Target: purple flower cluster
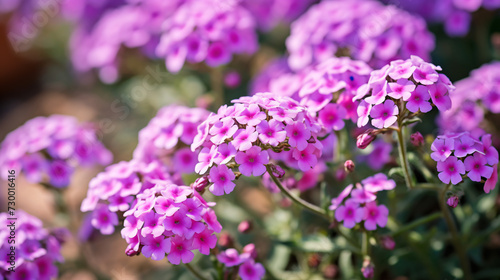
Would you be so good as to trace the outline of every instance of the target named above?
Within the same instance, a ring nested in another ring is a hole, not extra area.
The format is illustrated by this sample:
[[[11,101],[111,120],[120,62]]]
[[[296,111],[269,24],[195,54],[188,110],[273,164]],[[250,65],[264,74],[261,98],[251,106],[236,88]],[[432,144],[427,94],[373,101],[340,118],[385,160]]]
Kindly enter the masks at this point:
[[[119,59],[118,54],[122,46],[129,48],[138,48],[148,56],[155,57],[154,52],[162,32],[162,24],[168,18],[186,1],[180,0],[163,1],[159,0],[142,0],[128,1],[118,0],[98,1],[100,2],[82,0],[76,1],[70,0],[64,2],[62,6],[63,14],[74,21],[77,29],[73,32],[70,44],[72,62],[76,70],[83,72],[88,71],[94,68],[98,69],[101,80],[108,83],[115,82],[119,75]]]
[[[155,186],[157,181],[170,180],[168,173],[163,165],[156,160],[147,164],[133,160],[128,162],[123,161],[107,167],[105,171],[100,173],[90,181],[87,196],[82,202],[81,207],[82,212],[92,211],[91,225],[103,234],[108,235],[113,233],[118,223],[118,212],[124,212],[129,210],[132,205],[134,200],[137,195]]]
[[[239,173],[246,176],[262,176],[266,171],[266,167],[274,154],[283,157],[294,158],[292,167],[306,172],[315,166],[321,154],[322,145],[316,137],[322,128],[309,113],[307,109],[291,98],[275,96],[270,93],[259,93],[251,97],[243,97],[233,101],[234,106],[223,106],[198,127],[198,132],[191,147],[192,151],[202,147],[195,170],[199,175],[208,174],[208,179],[212,184],[208,189],[215,195],[223,195],[232,192],[235,186],[234,181],[237,175],[232,171],[232,167],[238,167]]]
[[[240,255],[237,250],[233,248],[226,249],[217,255],[218,261],[224,264],[226,268],[231,268],[238,267],[238,274],[242,280],[258,280],[262,279],[265,275],[265,269],[261,263],[255,262],[256,255],[255,246],[254,244],[247,244],[243,249]]]
[[[243,5],[251,12],[259,26],[260,29],[266,30],[270,30],[280,23],[290,23],[303,13],[315,0],[271,0],[273,1],[265,0],[243,0]]]
[[[364,228],[367,230],[376,230],[377,227],[385,227],[388,219],[388,208],[384,205],[377,205],[376,198],[377,192],[385,190],[393,190],[396,186],[395,182],[382,173],[379,173],[375,175],[367,178],[356,184],[356,188],[354,188],[352,184],[346,187],[336,198],[332,199],[332,205],[328,208],[335,211],[335,218],[338,222],[343,221],[343,225],[348,228],[352,228],[358,223],[364,222]],[[350,198],[344,201],[350,194]]]
[[[399,1],[400,7],[404,9],[422,16],[431,22],[443,22],[447,34],[453,36],[463,36],[468,33],[472,17],[471,13],[476,11],[481,7],[492,10],[500,8],[500,1],[496,0],[448,0],[444,1],[426,0],[420,0],[416,1]],[[384,1],[388,2],[389,0]]]
[[[183,66],[185,62],[194,63],[204,62],[210,67],[216,67],[230,62],[233,54],[250,53],[255,52],[258,46],[257,41],[255,21],[250,12],[239,1],[227,0],[220,1],[216,0],[199,1],[195,0],[173,0],[169,1],[155,0],[139,0],[135,1],[110,1],[97,5],[88,1],[66,2],[63,6],[66,15],[78,19],[76,31],[72,34],[71,46],[73,63],[78,71],[87,71],[94,68],[99,69],[100,78],[106,82],[114,82],[119,76],[119,59],[118,54],[122,46],[129,48],[139,48],[146,56],[165,59],[167,68],[170,72],[178,72]],[[93,19],[88,21],[86,17]]]
[[[139,132],[139,139],[138,144],[133,154],[133,158],[138,161],[148,163],[155,161],[160,161],[165,166],[175,182],[181,182],[182,179],[180,175],[194,172],[199,150],[191,151],[189,147],[192,143],[197,133],[197,126],[203,122],[208,117],[209,112],[203,109],[171,105],[162,108],[146,127]]]
[[[300,104],[305,106],[313,112],[318,112],[319,123],[328,131],[337,130],[341,130],[344,126],[344,119],[350,119],[355,123],[357,120],[357,107],[359,102],[353,101],[359,87],[368,82],[369,75],[372,70],[367,64],[361,61],[352,60],[346,57],[336,58],[334,56],[315,66],[313,70],[309,70],[305,77],[298,93]]]
[[[58,188],[68,187],[70,180],[76,166],[91,166],[95,164],[106,165],[112,161],[112,155],[97,138],[95,129],[89,124],[79,124],[76,118],[62,115],[53,115],[49,117],[39,117],[29,120],[23,125],[7,135],[0,148],[0,169],[3,177],[7,180],[8,170],[13,169],[23,172],[28,181],[35,183],[46,183]]]
[[[312,7],[301,17],[292,23],[291,34],[286,41],[287,49],[290,53],[289,64],[292,69],[299,70],[333,56],[347,55],[357,60],[365,61],[373,67],[380,67],[395,59],[405,59],[412,55],[418,55],[427,60],[434,47],[434,39],[432,34],[427,30],[425,21],[419,17],[412,15],[393,6],[386,6],[377,1],[363,0],[356,0],[352,1],[323,1]]]
[[[9,225],[12,221],[7,219],[13,217],[6,213],[0,213],[0,222],[1,226],[0,231],[0,278],[10,280],[23,280],[27,279],[34,280],[48,280],[53,279],[58,276],[58,269],[55,263],[64,261],[60,251],[66,234],[65,229],[54,229],[52,232],[44,228],[42,222],[37,218],[28,214],[21,210],[16,210],[15,233],[10,230]],[[10,246],[15,246],[15,251],[10,250]],[[14,272],[8,270],[14,266]],[[14,240],[12,236],[16,236]],[[15,240],[15,244],[11,242]],[[15,255],[10,253],[15,252]]]
[[[432,152],[430,156],[437,164],[438,177],[443,183],[456,185],[462,181],[463,176],[467,175],[472,181],[481,182],[483,178],[487,180],[484,187],[484,192],[489,193],[496,185],[497,176],[492,176],[496,171],[499,160],[499,155],[497,150],[492,146],[490,134],[484,134],[479,138],[475,138],[467,131],[462,133],[451,133],[438,136],[431,145]]]
[[[141,253],[146,257],[156,260],[162,260],[166,255],[169,262],[173,264],[188,263],[194,258],[193,250],[198,250],[201,254],[210,255],[210,249],[216,248],[217,238],[213,232],[220,232],[222,228],[218,221],[214,211],[210,207],[215,203],[208,203],[195,191],[191,188],[186,186],[180,186],[165,182],[158,181],[154,187],[138,195],[133,207],[125,213],[124,227],[121,231],[122,236],[129,244],[126,251],[127,255],[132,256]]]
[[[454,88],[449,79],[443,74],[438,73],[442,68],[426,62],[419,57],[415,56],[411,56],[411,58],[406,60],[396,60],[378,70],[372,72],[368,83],[359,88],[354,100],[363,99],[360,103],[357,109],[358,117],[357,125],[360,127],[365,126],[371,117],[371,124],[377,128],[387,128],[393,125],[397,121],[399,116],[405,117],[411,113],[416,114],[420,112],[425,113],[431,111],[434,105],[442,112],[451,108],[451,100],[449,94]]]
[[[481,129],[482,123],[487,112],[496,114],[500,113],[500,62],[494,62],[484,65],[477,69],[472,71],[469,77],[455,83],[456,89],[451,97],[452,103],[451,109],[445,112],[440,112],[440,116],[438,120],[440,127],[443,132],[451,132],[474,131],[474,134],[482,134],[483,130]]]
[[[230,62],[233,54],[252,53],[258,49],[255,21],[250,12],[237,1],[229,0],[208,0],[204,1],[186,0],[186,2],[177,9],[174,14],[163,22],[163,30],[160,41],[156,49],[156,54],[166,59],[167,69],[172,72],[178,72],[186,61],[193,63],[205,62],[210,67],[216,67]]]

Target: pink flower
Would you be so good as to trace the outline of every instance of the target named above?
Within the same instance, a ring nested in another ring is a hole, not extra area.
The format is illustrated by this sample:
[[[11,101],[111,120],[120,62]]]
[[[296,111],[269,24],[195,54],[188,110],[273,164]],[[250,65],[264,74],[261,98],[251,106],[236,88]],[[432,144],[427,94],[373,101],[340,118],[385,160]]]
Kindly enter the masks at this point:
[[[315,155],[316,151],[316,147],[314,145],[310,144],[309,144],[306,149],[302,150],[296,149],[293,150],[293,158],[297,160],[298,161],[298,165],[301,171],[307,171],[314,167],[317,163],[317,156]]]
[[[384,103],[376,105],[372,108],[370,115],[373,119],[372,120],[372,125],[378,128],[388,128],[396,122],[399,111],[398,107],[394,103],[392,100],[386,100]]]
[[[179,172],[186,173],[192,173],[194,170],[197,163],[197,157],[196,153],[193,152],[187,147],[178,150],[176,154],[175,152],[174,158],[175,164],[176,162],[176,167]]]
[[[454,155],[459,158],[464,157],[477,151],[475,146],[476,144],[475,140],[469,135],[465,134],[460,137],[454,140]],[[486,164],[486,159],[485,162]]]
[[[340,130],[344,127],[344,123],[343,119],[346,118],[347,111],[341,106],[337,104],[330,103],[324,107],[319,113],[319,121],[326,129],[330,130],[332,129],[336,131]]]
[[[376,202],[373,201],[366,204],[364,208],[363,207],[364,213],[364,221],[365,219],[364,225],[367,230],[374,230],[377,228],[377,224],[380,227],[385,227],[387,222],[388,218],[389,211],[385,205],[379,205],[377,206]]]
[[[209,255],[210,253],[210,249],[216,248],[215,247],[217,243],[217,237],[214,235],[212,230],[206,229],[204,231],[200,233],[196,233],[194,236],[192,245],[194,249],[198,249],[200,253],[204,254],[205,255]]]
[[[171,238],[171,248],[170,252],[167,257],[170,263],[178,265],[182,262],[183,263],[187,263],[191,262],[194,256],[194,254],[190,251],[192,248],[192,240],[184,239],[180,237],[176,236],[176,237]]]
[[[411,97],[412,93],[415,89],[415,84],[411,81],[403,79],[400,79],[396,81],[398,82],[392,83],[388,83],[389,87],[392,91],[387,94],[391,97],[396,99],[400,99],[402,98],[405,102],[406,101]]]
[[[372,107],[372,105],[368,103],[364,100],[362,100],[359,104],[357,108],[357,112],[358,116],[357,125],[359,127],[365,126],[368,123],[369,119],[369,115],[371,111]]]
[[[269,163],[269,155],[267,151],[262,151],[260,147],[254,146],[245,152],[237,152],[235,159],[236,163],[240,164],[239,170],[243,175],[248,176],[259,176],[265,173],[266,169],[265,164]]]
[[[439,173],[438,176],[441,181],[446,184],[451,183],[455,185],[462,181],[462,177],[461,174],[465,174],[465,168],[464,163],[453,156],[449,156],[445,161],[439,161],[437,164],[437,169]]]
[[[252,143],[257,140],[258,136],[256,132],[255,127],[251,126],[248,126],[244,129],[240,129],[235,133],[233,142],[232,143],[237,150],[241,151],[245,151],[251,148],[252,147]]]
[[[228,163],[235,155],[236,154],[236,150],[232,143],[225,143],[220,145],[219,145],[217,154],[214,158],[214,162],[219,165]]]
[[[493,170],[492,174],[490,178],[486,180],[484,187],[485,194],[486,193],[488,193],[495,188],[498,181],[498,164],[496,164],[493,166]]]
[[[223,193],[229,194],[234,190],[235,184],[233,181],[235,178],[235,174],[225,165],[218,165],[220,166],[210,168],[210,172],[209,181],[213,183],[209,188],[209,189],[213,194],[218,196],[225,194]],[[236,157],[238,159],[238,153]]]
[[[441,139],[437,138],[432,144],[430,149],[434,152],[430,155],[433,160],[437,161],[437,162],[446,160],[451,154],[453,149],[454,149],[454,140],[452,139],[447,138]]]
[[[353,186],[354,185],[350,184],[340,193],[338,197],[332,199],[331,203],[333,204],[328,208],[333,211],[337,209],[342,203],[345,198],[350,194],[353,187]]]
[[[298,123],[287,125],[286,127],[286,131],[288,138],[289,136],[288,143],[292,148],[296,147],[299,151],[306,149],[308,145],[308,141],[311,136],[311,132],[306,127],[303,123],[297,122]]]
[[[432,106],[431,105],[428,101],[430,98],[427,87],[419,85],[411,95],[408,100],[406,107],[409,111],[414,112],[414,113],[419,111],[420,110],[423,114],[432,110]]]
[[[493,172],[493,168],[487,165],[487,162],[485,156],[478,153],[474,153],[474,154],[465,158],[464,162],[465,170],[468,171],[467,176],[473,181],[480,182],[482,177],[486,178],[490,178]]]
[[[282,122],[273,119],[268,122],[264,120],[259,124],[257,126],[257,131],[259,134],[258,136],[263,144],[269,144],[272,146],[277,146],[281,142],[283,142],[286,138],[286,131],[284,131],[284,126]]]
[[[355,202],[351,199],[347,199],[344,205],[338,207],[335,212],[335,217],[339,222],[343,220],[343,225],[347,228],[352,228],[358,223],[362,221],[365,214],[363,208],[360,208],[358,203]]]
[[[167,254],[171,251],[171,242],[169,238],[165,238],[164,236],[154,237],[152,235],[148,235],[148,236],[142,239],[141,241],[144,245],[141,252],[144,256],[150,258],[154,260],[162,260],[165,256]]]
[[[260,123],[260,122],[266,118],[266,114],[260,110],[260,109],[259,105],[255,104],[250,104],[246,109],[242,111],[240,115],[236,117],[236,120],[241,124],[246,124],[250,126],[255,126]]]
[[[411,61],[407,61],[405,62],[400,64],[393,69],[389,74],[390,77],[395,80],[405,79],[409,79],[412,75],[413,73],[416,69],[416,67],[412,65]]]
[[[351,192],[351,198],[354,202],[359,203],[366,203],[374,201],[376,199],[376,195],[373,193],[358,185],[358,187]]]
[[[236,266],[240,264],[245,260],[240,257],[240,256],[237,250],[233,248],[231,248],[222,252],[217,255],[217,259],[227,267],[231,267]]]
[[[216,123],[210,128],[209,132],[212,136],[213,135],[210,139],[213,143],[217,145],[221,144],[228,138],[232,137],[234,134],[238,129],[238,127],[234,124],[234,120],[231,118],[225,118],[220,121]]]
[[[414,80],[419,83],[425,85],[431,85],[436,82],[438,81],[439,76],[437,72],[428,64],[423,64],[414,71],[413,76]]]
[[[212,148],[206,148],[208,147],[203,148],[199,154],[198,155],[198,162],[195,166],[195,171],[199,174],[203,174],[207,171],[210,166],[212,166],[215,155],[215,146],[210,147]]]
[[[382,173],[378,173],[361,181],[362,185],[363,183],[364,188],[371,192],[375,193],[379,191],[386,190],[391,190],[395,188],[396,184],[394,180],[388,179],[386,175]]]
[[[48,168],[48,173],[50,180],[50,184],[55,187],[60,188],[68,186],[70,182],[70,178],[73,172],[74,168],[71,167],[67,162],[60,160],[55,160],[50,163],[50,164]]]
[[[232,56],[227,47],[221,42],[213,42],[213,44],[212,42],[208,48],[207,55],[207,56],[205,60],[206,64],[211,67],[216,67],[225,64],[229,63],[231,60]]]
[[[452,103],[450,97],[449,98],[448,88],[445,84],[441,83],[440,83],[428,86],[429,93],[433,103],[439,110],[444,111],[448,110],[452,107]]]
[[[92,218],[91,223],[95,228],[100,230],[103,235],[108,235],[114,232],[114,226],[118,225],[118,217],[116,213],[109,211],[108,207],[103,204],[99,204],[96,208],[92,214]]]
[[[193,222],[190,218],[186,216],[186,211],[184,211],[180,209],[180,210],[176,211],[173,215],[169,217],[167,215],[163,221],[163,225],[165,229],[166,230],[170,231],[179,236],[183,236],[187,234],[191,227]]]
[[[246,261],[239,267],[238,273],[242,280],[258,280],[262,279],[265,275],[265,270],[262,264],[258,263],[255,263],[253,259],[250,259]]]

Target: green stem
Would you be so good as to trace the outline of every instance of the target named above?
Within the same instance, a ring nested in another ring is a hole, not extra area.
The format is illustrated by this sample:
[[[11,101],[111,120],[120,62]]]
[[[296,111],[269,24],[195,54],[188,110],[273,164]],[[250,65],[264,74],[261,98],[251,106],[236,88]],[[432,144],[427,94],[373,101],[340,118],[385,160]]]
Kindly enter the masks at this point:
[[[210,72],[211,88],[214,95],[214,107],[217,108],[225,104],[224,90],[223,83],[223,75],[222,71],[220,67],[213,67],[215,68],[211,68]]]
[[[447,191],[451,184],[448,184],[441,192],[438,197],[439,201],[440,208],[448,228],[451,234],[453,246],[455,247],[455,250],[458,255],[464,275],[464,279],[469,280],[473,280],[469,261],[466,254],[465,249],[464,251],[465,245],[461,241],[457,228],[454,222],[450,211],[449,210],[445,199]]]
[[[281,183],[273,174],[271,169],[268,164],[266,167],[267,171],[274,182],[278,187],[281,191],[283,193],[293,201],[308,210],[318,215],[325,217],[330,221],[330,217],[327,212],[319,207],[308,202],[298,197],[293,194],[281,184]]]
[[[391,233],[389,234],[394,237],[410,230],[419,226],[430,222],[443,216],[441,212],[437,212],[430,215],[423,217],[412,222],[404,226],[399,228],[395,231]]]
[[[186,268],[197,278],[201,280],[209,280],[206,278],[202,275],[193,267],[188,263],[185,263]]]
[[[410,171],[408,159],[406,153],[406,147],[403,135],[403,127],[399,126],[399,130],[397,130],[399,154],[401,163],[400,164],[402,165],[404,172],[405,181],[408,188],[411,189],[413,188]]]
[[[363,231],[362,234],[362,244],[361,251],[363,256],[365,257],[369,256],[369,240],[368,233],[365,231]]]

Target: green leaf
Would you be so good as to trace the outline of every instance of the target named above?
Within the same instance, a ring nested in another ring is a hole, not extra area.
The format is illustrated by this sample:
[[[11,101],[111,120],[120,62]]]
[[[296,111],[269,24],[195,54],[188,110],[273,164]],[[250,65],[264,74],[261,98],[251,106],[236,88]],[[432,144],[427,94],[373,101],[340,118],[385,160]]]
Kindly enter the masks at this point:
[[[403,168],[399,167],[393,167],[395,168],[391,168],[388,173],[388,176],[392,178],[396,176],[404,178],[404,173]]]
[[[343,279],[353,279],[354,275],[354,270],[352,262],[352,257],[351,259],[352,253],[349,251],[343,251],[340,253],[339,260],[339,264],[340,270],[342,273]]]

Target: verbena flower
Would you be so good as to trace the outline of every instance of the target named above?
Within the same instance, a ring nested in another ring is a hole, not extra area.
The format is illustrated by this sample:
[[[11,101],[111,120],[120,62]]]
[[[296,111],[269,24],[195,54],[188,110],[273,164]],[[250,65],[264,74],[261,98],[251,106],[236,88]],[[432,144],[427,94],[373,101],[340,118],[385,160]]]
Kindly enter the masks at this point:
[[[189,148],[192,143],[197,133],[197,127],[208,117],[209,112],[203,109],[197,108],[190,108],[182,106],[170,105],[160,109],[155,117],[151,119],[147,126],[139,131],[139,137],[138,144],[133,154],[134,160],[146,163],[157,161],[161,162],[165,167],[167,172],[171,175],[172,180],[177,183],[182,183],[181,174],[195,173],[195,167],[198,162],[198,156],[199,150],[191,151]]]
[[[451,108],[450,92],[455,88],[446,76],[438,73],[441,68],[425,61],[416,56],[411,56],[411,58],[406,60],[396,60],[378,70],[372,72],[368,83],[359,88],[353,100],[361,100],[358,109],[359,127],[366,125],[370,119],[373,126],[380,129],[391,127],[400,119],[410,118],[419,113],[429,112],[433,106],[437,107],[439,111],[445,111]]]
[[[482,7],[486,9],[493,10],[500,8],[500,2],[493,0],[460,0],[444,1],[422,0],[416,1],[402,1],[398,2],[399,7],[401,8],[420,15],[430,22],[433,23],[443,22],[446,33],[451,36],[465,36],[469,31],[472,17],[471,13],[476,11]],[[384,1],[387,2],[391,2],[388,0]]]
[[[366,61],[373,67],[380,67],[392,60],[407,58],[411,55],[419,55],[428,61],[430,52],[434,47],[434,36],[427,30],[425,22],[422,18],[410,14],[393,6],[385,6],[379,2],[366,0],[357,0],[355,1],[325,1],[313,6],[303,15],[291,24],[291,34],[287,39],[286,43],[290,56],[288,61],[292,69],[298,70],[335,55],[348,55],[354,59]]]
[[[312,0],[274,0],[270,1],[264,0],[243,0],[243,5],[251,12],[261,30],[267,31],[273,28],[280,23],[288,24],[302,14],[314,1]]]
[[[217,255],[217,260],[223,264],[227,268],[238,267],[238,274],[242,280],[258,280],[263,279],[266,271],[261,263],[255,262],[256,255],[255,246],[254,244],[247,244],[243,249],[241,255],[235,248],[230,248],[223,251]]]
[[[363,222],[365,230],[376,230],[377,227],[385,227],[388,219],[388,208],[384,205],[378,205],[376,201],[378,191],[393,190],[396,186],[395,182],[382,173],[378,173],[361,181],[361,183],[357,183],[355,188],[352,184],[347,186],[338,196],[332,199],[329,209],[335,211],[335,219],[340,222],[342,221],[344,226],[348,228],[352,228],[357,224]],[[346,199],[350,194],[350,198]]]
[[[500,78],[500,62],[492,62],[472,71],[470,76],[455,83],[456,89],[450,97],[452,101],[452,106],[450,110],[440,112],[438,120],[439,127],[442,132],[455,132],[470,131],[474,135],[478,135],[483,134],[487,123],[485,117],[488,112],[495,114],[500,113],[500,91],[498,88],[498,81]]]
[[[443,183],[456,185],[462,181],[462,176],[465,175],[475,182],[482,182],[486,181],[484,189],[487,193],[496,186],[497,175],[495,174],[499,159],[498,151],[492,146],[491,139],[491,135],[485,134],[478,138],[474,137],[470,132],[463,132],[461,133],[450,133],[438,136],[431,145],[431,158],[437,162],[438,177]]]
[[[290,98],[275,96],[270,93],[260,93],[250,97],[243,97],[232,102],[236,105],[221,107],[216,114],[212,114],[207,120],[198,127],[198,133],[190,149],[196,150],[202,147],[195,170],[201,175],[206,174],[212,184],[209,189],[213,194],[218,195],[231,192],[234,187],[234,179],[241,174],[248,176],[260,176],[266,173],[266,167],[273,161],[281,160],[302,171],[307,171],[313,168],[321,154],[322,145],[317,138],[321,126],[305,107]],[[234,174],[236,167],[239,172]]]
[[[137,196],[132,206],[125,214],[124,227],[121,231],[122,236],[129,244],[126,251],[130,256],[141,253],[145,256],[154,260],[161,260],[166,257],[171,264],[190,263],[194,256],[193,251],[197,250],[203,254],[208,255],[211,249],[215,248],[217,239],[214,233],[219,232],[222,228],[217,219],[214,212],[210,207],[215,203],[208,203],[195,191],[191,187],[175,185],[167,181],[156,181],[156,185]]]
[[[68,233],[65,229],[55,229],[49,230],[43,227],[42,221],[35,217],[17,208],[15,214],[16,219],[15,224],[15,244],[7,241],[14,239],[8,239],[11,230],[8,226],[12,221],[7,219],[14,217],[6,213],[0,213],[0,222],[1,226],[0,233],[0,270],[0,278],[9,280],[20,279],[55,279],[58,275],[58,269],[56,264],[65,261],[60,253],[62,244]],[[11,259],[9,254],[13,245],[15,246],[15,258]],[[9,267],[14,267],[14,272],[9,271]],[[11,264],[15,262],[15,265]]]
[[[87,197],[83,200],[80,208],[82,212],[92,211],[92,226],[100,230],[102,234],[112,234],[118,223],[118,217],[117,213],[128,211],[137,195],[155,186],[157,180],[170,180],[167,170],[159,161],[153,161],[148,164],[134,160],[127,162],[123,161],[107,167],[105,171],[100,173],[90,181],[87,193]]]
[[[8,170],[14,169],[25,174],[27,180],[34,183],[42,183],[49,184],[57,188],[63,188],[68,186],[75,168],[79,166],[106,165],[112,161],[112,155],[103,145],[97,137],[95,128],[90,124],[80,124],[74,117],[59,115],[53,115],[49,117],[38,117],[30,120],[7,135],[0,147],[0,170],[2,170],[2,177],[7,180]]]

